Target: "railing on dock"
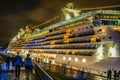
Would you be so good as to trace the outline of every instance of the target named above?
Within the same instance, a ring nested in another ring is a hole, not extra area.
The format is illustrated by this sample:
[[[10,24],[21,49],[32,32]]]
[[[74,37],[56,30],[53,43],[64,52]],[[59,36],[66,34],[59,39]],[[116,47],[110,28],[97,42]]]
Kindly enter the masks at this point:
[[[38,64],[34,63],[35,66],[34,67],[36,78],[36,80],[54,80],[51,76],[46,73]]]

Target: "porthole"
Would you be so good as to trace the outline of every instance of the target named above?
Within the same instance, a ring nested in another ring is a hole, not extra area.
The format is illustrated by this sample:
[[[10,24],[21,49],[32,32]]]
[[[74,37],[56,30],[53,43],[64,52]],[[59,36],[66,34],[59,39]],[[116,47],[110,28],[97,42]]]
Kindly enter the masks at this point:
[[[109,36],[109,39],[112,39],[112,36]]]
[[[92,28],[92,26],[89,27]]]
[[[102,38],[105,39],[105,37]]]

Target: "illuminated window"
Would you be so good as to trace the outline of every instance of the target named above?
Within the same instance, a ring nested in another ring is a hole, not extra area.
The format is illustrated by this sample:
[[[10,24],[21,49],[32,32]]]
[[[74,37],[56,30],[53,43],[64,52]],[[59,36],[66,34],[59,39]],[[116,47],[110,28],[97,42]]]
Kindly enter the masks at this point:
[[[112,17],[115,19],[115,16]]]
[[[107,16],[105,17],[109,19],[109,16]]]
[[[78,29],[74,29],[75,33],[77,30]]]
[[[69,54],[69,51],[66,51],[66,54]]]
[[[102,33],[106,33],[106,29],[102,29],[101,33],[102,31]]]
[[[118,18],[118,16],[114,16],[116,17],[117,20]]]
[[[105,16],[104,14],[104,18],[108,18]]]
[[[72,52],[72,55],[76,54],[75,53],[74,49]]]
[[[94,37],[92,37],[91,40],[91,42],[96,42],[96,38]]]

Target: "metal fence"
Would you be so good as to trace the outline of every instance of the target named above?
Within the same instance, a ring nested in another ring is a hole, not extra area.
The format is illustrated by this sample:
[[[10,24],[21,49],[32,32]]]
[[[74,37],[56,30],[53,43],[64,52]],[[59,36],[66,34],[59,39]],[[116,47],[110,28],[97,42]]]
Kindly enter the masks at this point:
[[[34,68],[35,72],[36,80],[54,80],[51,76],[46,73],[40,66],[35,63],[34,64]]]

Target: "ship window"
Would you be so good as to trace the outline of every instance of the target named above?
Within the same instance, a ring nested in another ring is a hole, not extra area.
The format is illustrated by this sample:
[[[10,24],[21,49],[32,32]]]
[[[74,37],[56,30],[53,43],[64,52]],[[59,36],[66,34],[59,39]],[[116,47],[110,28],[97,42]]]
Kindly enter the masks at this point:
[[[113,21],[109,21],[109,25],[115,25],[115,22]]]
[[[50,29],[49,32],[52,32],[52,29]]]
[[[92,26],[89,27],[92,28]]]
[[[105,21],[104,19],[104,23],[103,21],[104,25],[108,25],[109,23],[109,21]]]
[[[99,24],[103,24],[102,19],[101,21],[100,19]]]
[[[72,31],[76,31],[75,32],[81,29],[77,29],[77,28]]]
[[[99,29],[98,32],[102,31],[102,29]]]
[[[105,47],[105,45],[102,46]]]
[[[98,20],[97,22],[96,20],[94,23],[95,26],[98,26],[99,24]]]
[[[112,39],[112,36],[109,36],[109,39]]]

